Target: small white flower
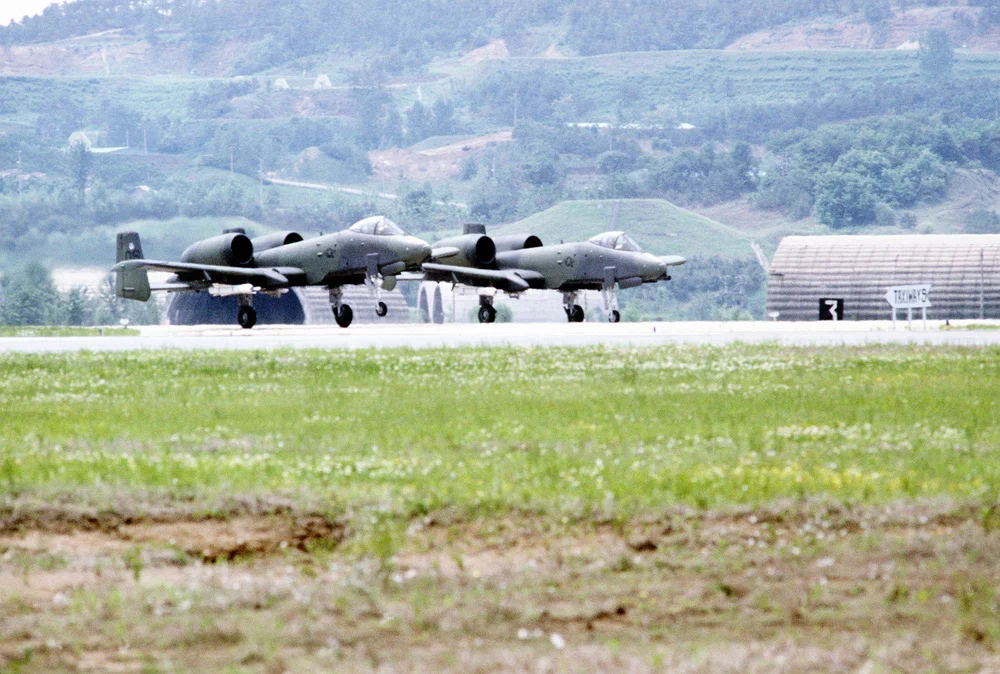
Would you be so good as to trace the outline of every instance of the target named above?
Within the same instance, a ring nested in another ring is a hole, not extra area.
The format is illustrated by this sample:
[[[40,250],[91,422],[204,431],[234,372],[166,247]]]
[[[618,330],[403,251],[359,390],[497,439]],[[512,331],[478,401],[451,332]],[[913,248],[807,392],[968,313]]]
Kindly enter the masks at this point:
[[[552,633],[550,637],[550,641],[555,648],[560,650],[564,648],[566,644],[565,639],[558,633]]]

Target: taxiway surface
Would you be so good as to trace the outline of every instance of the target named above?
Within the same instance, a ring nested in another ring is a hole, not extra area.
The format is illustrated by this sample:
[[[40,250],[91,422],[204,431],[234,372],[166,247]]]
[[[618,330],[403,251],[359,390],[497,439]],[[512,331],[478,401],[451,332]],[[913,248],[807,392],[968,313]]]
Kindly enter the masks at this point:
[[[894,330],[890,322],[819,323],[729,322],[620,323],[615,325],[602,323],[476,324],[449,324],[359,325],[344,329],[333,326],[258,326],[250,331],[228,326],[152,326],[140,328],[141,335],[113,337],[0,337],[0,352],[44,353],[82,351],[119,351],[162,348],[232,350],[300,348],[330,349],[387,348],[401,347],[418,348],[491,346],[546,346],[627,345],[646,346],[666,344],[720,345],[740,342],[808,346],[891,344],[915,344],[981,346],[1000,346],[1000,321],[973,321],[978,329],[970,329],[961,321],[945,327],[941,322],[929,322],[925,331],[917,322],[910,330],[901,322]]]

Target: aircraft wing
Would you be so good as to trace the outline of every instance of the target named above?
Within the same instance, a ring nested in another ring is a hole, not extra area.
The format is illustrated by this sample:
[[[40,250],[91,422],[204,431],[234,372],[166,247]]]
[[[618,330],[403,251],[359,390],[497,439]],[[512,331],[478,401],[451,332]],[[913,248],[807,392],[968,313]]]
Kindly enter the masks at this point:
[[[521,292],[531,287],[531,282],[544,282],[544,276],[537,272],[521,269],[497,270],[426,263],[421,266],[430,280],[449,280],[466,285],[494,287],[509,292]]]
[[[289,283],[288,275],[305,274],[298,268],[250,268],[138,259],[123,261],[115,265],[114,271],[122,272],[143,270],[171,272],[189,277],[201,275],[191,283],[209,285],[214,283],[229,284],[234,282],[249,283],[263,287],[287,287]],[[156,288],[166,290],[181,290],[180,285],[189,285],[183,281],[178,284],[167,284],[172,287]]]

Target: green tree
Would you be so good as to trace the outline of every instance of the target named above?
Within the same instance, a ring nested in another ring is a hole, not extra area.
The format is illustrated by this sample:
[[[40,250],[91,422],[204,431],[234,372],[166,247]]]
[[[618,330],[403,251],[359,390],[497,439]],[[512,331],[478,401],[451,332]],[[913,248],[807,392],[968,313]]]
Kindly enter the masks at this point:
[[[93,318],[92,313],[92,307],[85,289],[76,287],[66,292],[63,299],[65,307],[65,320],[68,325],[77,326],[81,326],[90,324]]]
[[[878,202],[874,181],[868,176],[840,168],[835,166],[821,176],[817,183],[816,210],[819,220],[833,228],[840,228],[868,224],[874,220],[876,206]]]
[[[892,17],[892,12],[889,0],[866,0],[863,9],[866,22],[870,24],[876,24],[881,23]]]
[[[433,105],[432,110],[434,125],[434,133],[437,135],[448,135],[455,132],[455,122],[454,117],[455,111],[455,107],[453,103],[443,98],[438,98]]]
[[[950,78],[954,59],[954,50],[951,40],[946,31],[942,29],[933,29],[925,35],[920,44],[920,66],[921,72],[926,79],[932,82],[938,82]]]
[[[77,190],[79,204],[84,202],[86,186],[93,164],[93,154],[84,142],[76,142],[70,147],[69,154],[70,170],[74,186]]]
[[[0,291],[2,291],[2,303],[0,303],[0,322],[7,325],[50,325],[58,322],[61,318],[62,303],[59,293],[55,287],[48,269],[38,263],[32,262],[0,280]]]
[[[433,135],[435,123],[432,112],[418,100],[408,110],[406,116],[407,122],[406,139],[407,145],[412,145]]]

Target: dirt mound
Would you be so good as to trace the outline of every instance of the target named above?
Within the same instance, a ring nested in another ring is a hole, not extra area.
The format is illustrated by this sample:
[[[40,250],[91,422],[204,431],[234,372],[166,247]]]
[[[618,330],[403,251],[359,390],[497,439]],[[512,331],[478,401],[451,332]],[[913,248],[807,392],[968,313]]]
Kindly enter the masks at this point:
[[[500,39],[493,41],[486,45],[477,49],[470,51],[461,58],[462,65],[473,65],[485,60],[492,59],[502,59],[510,57],[510,53],[504,40]]]
[[[340,542],[344,535],[344,526],[316,515],[300,517],[248,517],[226,520],[185,521],[164,523],[138,523],[119,527],[116,533],[123,540],[143,544],[170,544],[193,556],[208,561],[230,560],[241,557],[264,555],[290,548],[306,551],[316,541]]]
[[[169,545],[193,557],[208,561],[229,560],[241,557],[264,555],[291,548],[305,551],[318,542],[337,545],[345,537],[345,525],[319,514],[297,514],[282,512],[225,517],[199,518],[183,512],[135,515],[110,511],[94,511],[55,507],[29,510],[0,511],[0,537],[21,536],[40,533],[62,535],[71,535],[80,532],[94,532],[125,543]]]
[[[870,25],[859,15],[856,19],[825,23],[788,24],[742,36],[725,48],[732,50],[770,51],[849,48],[860,49],[895,49],[933,29],[942,28],[947,31],[956,45],[975,50],[992,51],[1000,47],[1000,31],[995,30],[979,35],[975,29],[981,9],[977,7],[952,7],[917,8],[899,12],[882,24]]]
[[[952,177],[944,201],[955,210],[990,210],[997,209],[1000,204],[1000,177],[988,169],[957,169]]]
[[[375,177],[386,179],[397,179],[401,176],[413,180],[445,180],[457,175],[464,160],[493,143],[513,141],[512,134],[508,131],[468,139],[433,149],[415,151],[415,150],[395,148],[368,153]]]

